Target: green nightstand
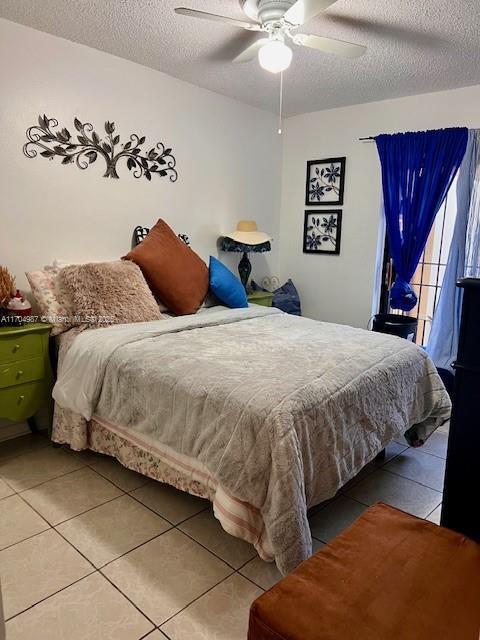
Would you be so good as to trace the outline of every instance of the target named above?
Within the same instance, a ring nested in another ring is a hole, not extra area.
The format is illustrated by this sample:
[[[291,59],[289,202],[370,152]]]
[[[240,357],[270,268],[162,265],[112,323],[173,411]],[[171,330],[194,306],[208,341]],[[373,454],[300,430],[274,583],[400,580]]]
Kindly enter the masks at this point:
[[[52,325],[44,323],[32,323],[17,327],[0,327],[0,417],[16,422],[27,421],[32,432],[37,431],[34,415],[41,407],[48,406],[50,411],[52,406],[51,392],[52,386],[52,373],[50,364],[48,343],[49,335]]]
[[[248,303],[252,303],[268,307],[271,307],[272,305],[273,294],[269,292],[259,291],[254,291],[247,294]]]

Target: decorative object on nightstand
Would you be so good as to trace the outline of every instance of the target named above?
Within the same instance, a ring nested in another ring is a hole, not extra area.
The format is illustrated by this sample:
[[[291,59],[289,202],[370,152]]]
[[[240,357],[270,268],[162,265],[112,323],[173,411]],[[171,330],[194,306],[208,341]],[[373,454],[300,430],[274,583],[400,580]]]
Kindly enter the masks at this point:
[[[21,294],[20,290],[17,289],[15,295],[12,297],[7,306],[8,311],[13,315],[23,318],[27,317],[31,315],[32,309],[31,305],[27,299]]]
[[[34,414],[42,407],[47,406],[51,409],[51,402],[52,374],[50,364],[48,342],[51,325],[44,323],[28,323],[20,327],[0,327],[0,417],[16,422],[27,421],[32,432],[37,430],[34,418]]]
[[[259,253],[271,251],[271,237],[265,233],[259,232],[255,221],[242,220],[238,223],[235,231],[226,234],[222,240],[221,249],[227,252],[233,252],[244,253],[239,263],[238,269],[241,281],[245,289],[251,272],[251,264],[247,254],[253,252]]]
[[[4,323],[10,314],[7,309],[8,304],[13,296],[15,289],[15,277],[10,273],[6,267],[0,266],[0,321]]]

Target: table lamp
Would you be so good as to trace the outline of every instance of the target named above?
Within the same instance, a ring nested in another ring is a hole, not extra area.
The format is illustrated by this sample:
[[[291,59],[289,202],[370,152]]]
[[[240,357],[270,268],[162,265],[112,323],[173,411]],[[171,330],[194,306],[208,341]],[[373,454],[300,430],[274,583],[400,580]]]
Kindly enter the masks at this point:
[[[223,237],[221,245],[222,250],[228,252],[238,252],[243,254],[238,266],[239,275],[242,283],[246,289],[247,284],[251,271],[251,264],[247,253],[254,252],[267,252],[271,250],[271,237],[265,233],[258,231],[256,221],[241,220],[237,225],[236,230],[228,233]]]

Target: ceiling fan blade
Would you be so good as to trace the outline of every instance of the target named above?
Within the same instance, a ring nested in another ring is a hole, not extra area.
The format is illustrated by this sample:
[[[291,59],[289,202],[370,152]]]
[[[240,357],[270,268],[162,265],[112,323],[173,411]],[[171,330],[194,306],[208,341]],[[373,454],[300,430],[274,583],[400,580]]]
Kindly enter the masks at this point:
[[[366,51],[368,47],[335,39],[313,35],[301,34],[297,34],[292,38],[295,44],[319,50],[326,53],[333,54],[348,58],[356,58],[362,56]]]
[[[269,38],[260,38],[253,43],[237,56],[234,58],[233,62],[240,63],[247,62],[253,59],[258,55],[258,51],[266,44],[269,42]]]
[[[300,26],[333,4],[337,0],[298,0],[295,4],[290,7],[284,15],[284,19],[292,25]]]
[[[180,7],[174,9],[177,14],[214,21],[225,23],[237,27],[253,31],[258,31],[262,30],[259,24],[238,20],[224,16],[219,15],[196,10],[187,8]]]

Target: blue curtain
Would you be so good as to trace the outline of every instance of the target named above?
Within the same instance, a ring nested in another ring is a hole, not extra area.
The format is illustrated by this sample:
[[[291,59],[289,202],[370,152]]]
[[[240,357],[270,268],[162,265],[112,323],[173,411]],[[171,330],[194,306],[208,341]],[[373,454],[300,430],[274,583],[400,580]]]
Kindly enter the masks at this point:
[[[450,129],[402,133],[390,135],[382,134],[375,138],[381,163],[383,194],[387,233],[390,251],[397,276],[390,293],[390,307],[410,311],[417,304],[417,297],[410,285],[413,276],[423,251],[436,215],[443,201],[463,158],[467,144],[468,132],[467,128],[448,128]]]
[[[471,259],[467,256],[469,246],[475,244],[467,242],[467,229],[471,228],[475,217],[473,213],[475,177],[480,168],[480,130],[470,130],[468,134],[468,143],[464,158],[459,170],[457,186],[457,211],[453,235],[441,291],[433,319],[428,343],[426,350],[437,367],[452,371],[451,366],[457,355],[461,315],[462,297],[462,290],[456,286],[456,281],[469,273],[467,267]]]

